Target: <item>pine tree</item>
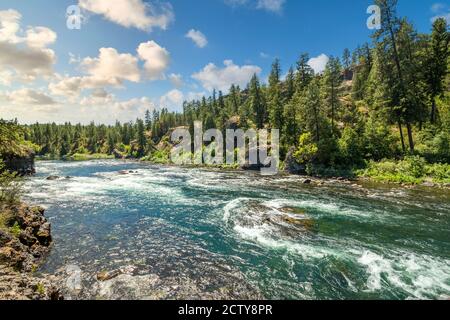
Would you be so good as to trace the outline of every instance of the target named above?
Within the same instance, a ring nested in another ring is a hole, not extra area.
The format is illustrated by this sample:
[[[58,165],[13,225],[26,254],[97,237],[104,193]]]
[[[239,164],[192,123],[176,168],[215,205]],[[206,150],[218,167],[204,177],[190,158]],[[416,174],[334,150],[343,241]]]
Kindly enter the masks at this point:
[[[430,119],[431,123],[436,123],[438,112],[436,105],[436,98],[440,96],[445,92],[444,81],[447,74],[447,64],[450,54],[449,47],[450,35],[448,31],[448,26],[446,20],[443,18],[437,18],[433,24],[433,27],[430,44],[426,51],[427,58],[425,64],[425,76],[427,84],[427,89],[432,105]]]
[[[344,68],[347,69],[349,69],[351,65],[351,54],[349,49],[347,48],[344,49],[344,50],[342,59]]]
[[[256,73],[252,78],[249,85],[249,94],[248,101],[249,107],[248,111],[252,112],[253,118],[247,113],[244,117],[251,118],[246,120],[254,120],[257,127],[259,129],[263,128],[266,118],[266,110],[259,81],[258,76],[257,78]]]
[[[280,62],[277,58],[273,63],[271,72],[269,78],[268,98],[269,118],[271,128],[282,130],[283,122],[283,103],[281,95],[281,69]],[[258,127],[262,129],[262,126]]]
[[[307,53],[303,53],[300,57],[297,63],[296,88],[297,91],[301,92],[305,90],[305,89],[309,84],[313,78],[314,74],[313,70],[308,63],[309,61],[309,56]]]
[[[324,74],[323,83],[323,95],[325,103],[328,108],[331,121],[331,126],[332,134],[334,137],[335,131],[335,124],[340,105],[339,95],[339,91],[343,80],[342,77],[342,68],[340,63],[339,58],[330,57],[329,61],[326,66]]]
[[[145,153],[147,146],[147,140],[145,134],[145,128],[144,123],[142,120],[138,119],[137,122],[137,136],[138,152],[138,156],[141,157],[145,155]]]

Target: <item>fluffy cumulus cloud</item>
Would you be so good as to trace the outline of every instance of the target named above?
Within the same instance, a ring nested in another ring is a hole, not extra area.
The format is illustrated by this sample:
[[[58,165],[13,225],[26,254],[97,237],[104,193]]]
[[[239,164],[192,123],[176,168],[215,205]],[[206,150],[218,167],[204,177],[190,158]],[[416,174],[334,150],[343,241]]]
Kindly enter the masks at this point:
[[[191,29],[186,35],[186,37],[192,40],[199,48],[203,48],[207,46],[208,42],[207,38],[206,37],[201,31],[193,29]]]
[[[165,30],[174,19],[174,14],[173,9],[170,3],[151,2],[140,0],[79,0],[79,6],[85,10],[103,16],[108,20],[128,28],[131,27],[146,31],[150,31],[156,27]]]
[[[113,87],[118,88],[123,87],[126,81],[137,83],[141,82],[145,77],[145,80],[155,80],[164,79],[164,71],[168,68],[170,61],[170,55],[168,51],[160,46],[155,41],[150,41],[139,45],[136,56],[129,53],[119,53],[115,48],[101,48],[97,57],[87,57],[83,59],[77,59],[81,70],[84,74],[80,76],[64,76],[49,84],[49,89],[52,94],[65,97],[72,100],[80,94],[83,90],[90,89],[102,89],[105,87]],[[142,70],[139,65],[140,60],[144,63]],[[171,81],[173,77],[182,77],[179,75],[172,75]]]
[[[285,4],[286,0],[225,0],[225,3],[231,6],[235,7],[245,5],[253,7],[257,9],[268,11],[270,12],[281,13]]]
[[[239,66],[235,64],[230,60],[225,60],[223,68],[218,67],[214,64],[210,63],[207,65],[200,71],[192,75],[192,77],[201,83],[205,89],[211,91],[214,89],[225,91],[229,89],[232,84],[238,85],[244,87],[249,81],[254,74],[260,74],[262,70],[260,67],[253,65],[249,65]]]
[[[22,31],[20,24],[22,17],[18,11],[10,9],[8,10],[0,11],[0,71],[3,75],[9,72],[11,77],[18,81],[30,81],[39,76],[52,76],[53,72],[53,66],[56,61],[56,56],[53,50],[47,47],[56,41],[57,37],[56,33],[50,29],[45,27],[27,27],[26,31]]]
[[[119,86],[126,80],[133,82],[140,82],[140,71],[138,65],[138,59],[129,53],[123,54],[118,53],[116,49],[112,48],[101,48],[99,51],[99,56],[95,58],[88,57],[82,60],[80,65],[85,72],[91,76],[86,81],[91,82],[90,86],[95,87],[108,85],[115,86]]]
[[[9,102],[15,105],[32,106],[47,106],[56,104],[55,100],[44,93],[39,91],[37,91],[30,89],[25,88],[21,89],[6,93],[7,94],[2,94],[1,99],[5,101]]]
[[[177,89],[174,89],[168,92],[160,98],[159,103],[161,107],[170,109],[171,110],[179,109],[182,105],[184,100],[184,95],[181,91]]]
[[[168,51],[153,41],[148,42],[140,44],[137,50],[139,58],[145,62],[144,67],[145,73],[148,79],[153,80],[164,79],[164,72],[169,65],[170,61],[170,55]]]
[[[321,73],[324,71],[327,64],[329,60],[329,58],[327,55],[323,54],[320,55],[312,58],[308,61],[308,65],[316,72],[314,73]]]

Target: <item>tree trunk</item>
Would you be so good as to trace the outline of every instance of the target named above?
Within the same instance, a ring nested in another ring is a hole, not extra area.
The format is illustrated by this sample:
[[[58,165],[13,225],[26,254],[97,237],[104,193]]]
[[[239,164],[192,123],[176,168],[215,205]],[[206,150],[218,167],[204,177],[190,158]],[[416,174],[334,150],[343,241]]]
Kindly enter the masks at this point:
[[[432,101],[431,116],[430,120],[432,124],[435,124],[436,120],[436,102],[435,97],[432,97]]]
[[[398,126],[400,134],[401,141],[402,147],[403,154],[404,153],[406,153],[406,148],[404,138],[402,127],[401,121],[399,119],[398,124]]]
[[[412,127],[410,122],[407,122],[407,126],[408,136],[410,151],[412,154],[414,151],[414,147],[415,149],[414,143],[412,131]]]

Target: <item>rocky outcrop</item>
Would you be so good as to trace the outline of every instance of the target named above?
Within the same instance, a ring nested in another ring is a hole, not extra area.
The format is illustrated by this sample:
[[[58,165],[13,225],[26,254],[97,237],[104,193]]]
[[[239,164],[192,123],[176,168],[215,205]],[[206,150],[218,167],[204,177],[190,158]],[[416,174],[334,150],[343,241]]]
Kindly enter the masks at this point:
[[[56,283],[51,277],[37,277],[33,275],[37,268],[42,263],[49,251],[52,243],[51,228],[50,224],[44,216],[44,209],[37,207],[30,207],[23,205],[19,205],[13,208],[3,208],[1,213],[4,224],[0,230],[0,299],[16,299],[20,300],[51,299],[60,299],[59,289],[53,284]]]

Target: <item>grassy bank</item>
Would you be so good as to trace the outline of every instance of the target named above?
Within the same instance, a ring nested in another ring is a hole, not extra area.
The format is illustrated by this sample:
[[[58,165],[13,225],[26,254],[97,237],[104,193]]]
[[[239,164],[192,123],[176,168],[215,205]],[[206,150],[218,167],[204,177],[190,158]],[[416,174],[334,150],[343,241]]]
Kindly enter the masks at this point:
[[[77,154],[69,155],[61,157],[53,155],[45,155],[37,156],[36,159],[38,161],[62,160],[67,161],[86,161],[93,160],[110,159],[114,159],[114,156],[112,155],[105,154],[101,153],[91,154],[87,154],[75,153]]]
[[[427,182],[442,184],[446,184],[450,183],[450,164],[440,164],[442,163],[431,164],[427,163],[425,159],[417,156],[407,157],[403,160],[396,161],[394,160],[386,160],[379,162],[369,162],[367,168],[358,170],[355,172],[357,176],[371,179],[380,182],[387,182],[411,184],[419,184]]]

